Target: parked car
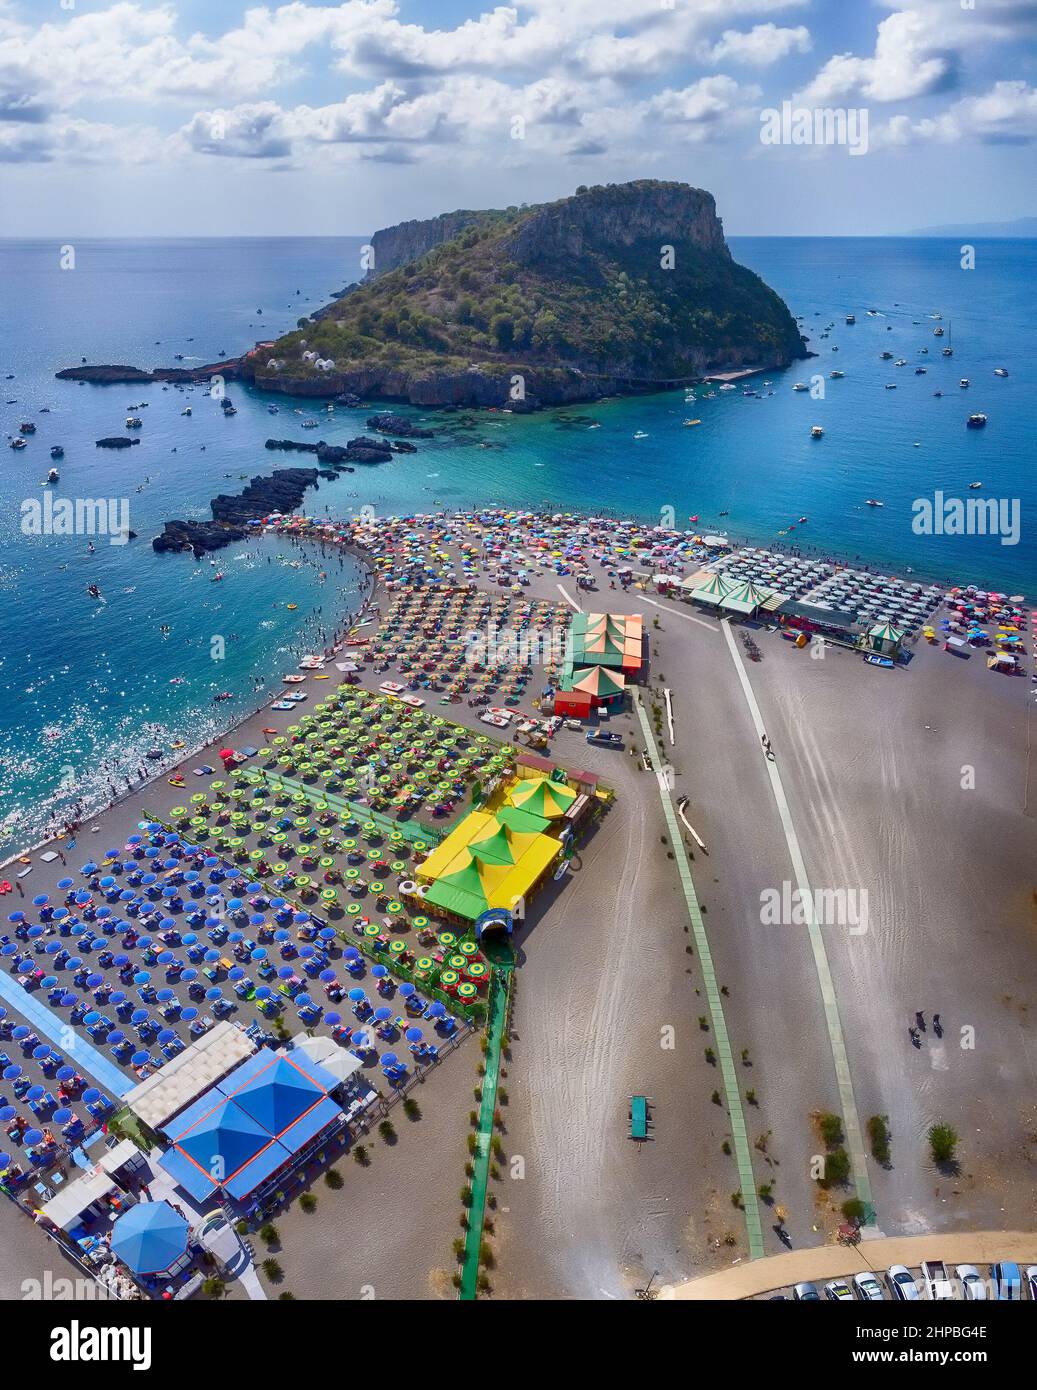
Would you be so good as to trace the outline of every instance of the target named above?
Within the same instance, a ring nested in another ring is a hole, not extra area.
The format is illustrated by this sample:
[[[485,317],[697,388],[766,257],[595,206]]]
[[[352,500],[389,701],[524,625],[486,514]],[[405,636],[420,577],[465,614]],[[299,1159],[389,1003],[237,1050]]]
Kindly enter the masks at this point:
[[[900,1301],[910,1301],[920,1299],[920,1294],[917,1283],[907,1268],[902,1265],[893,1265],[887,1271],[885,1277],[887,1285],[893,1298]]]
[[[880,1283],[873,1273],[865,1271],[854,1275],[853,1284],[858,1298],[862,1301],[884,1301],[884,1297]]]
[[[598,730],[586,733],[586,741],[591,744],[612,748],[623,748],[623,740],[619,734],[609,731]]]
[[[963,1296],[966,1301],[985,1301],[987,1297],[987,1285],[975,1267],[967,1264],[955,1266],[955,1274],[961,1283]]]
[[[1026,1268],[1025,1274],[1031,1300],[1037,1301],[1037,1265],[1033,1265]]]
[[[1019,1301],[1022,1296],[1019,1266],[1013,1262],[998,1262],[992,1266],[992,1276],[994,1292],[994,1296],[997,1301]]]
[[[795,1301],[820,1301],[820,1296],[815,1285],[811,1282],[802,1282],[795,1285],[793,1289],[793,1297]]]
[[[844,1280],[833,1280],[823,1285],[826,1298],[832,1301],[845,1301],[850,1302],[854,1301],[852,1292]]]

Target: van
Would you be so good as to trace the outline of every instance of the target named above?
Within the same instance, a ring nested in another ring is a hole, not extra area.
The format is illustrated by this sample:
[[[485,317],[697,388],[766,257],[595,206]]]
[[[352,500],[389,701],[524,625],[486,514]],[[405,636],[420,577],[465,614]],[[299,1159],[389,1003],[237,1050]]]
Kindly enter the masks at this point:
[[[1021,1279],[1019,1267],[1015,1262],[1000,1262],[992,1265],[992,1277],[995,1299],[999,1301],[1018,1301],[1022,1298],[1021,1289]]]

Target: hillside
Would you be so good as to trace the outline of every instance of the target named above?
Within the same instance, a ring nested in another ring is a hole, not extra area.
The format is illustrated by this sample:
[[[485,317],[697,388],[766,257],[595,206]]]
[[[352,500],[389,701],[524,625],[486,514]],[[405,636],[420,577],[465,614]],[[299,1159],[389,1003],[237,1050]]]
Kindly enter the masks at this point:
[[[546,402],[582,399],[609,392],[688,380],[710,369],[747,365],[780,366],[806,354],[795,323],[783,301],[752,272],[732,262],[711,194],[679,183],[642,182],[585,189],[555,203],[497,212],[448,214],[424,223],[406,223],[375,235],[376,273],[296,330],[252,357],[249,369],[259,386],[309,396],[351,391],[433,404],[505,404],[513,375],[522,376],[527,394]]]

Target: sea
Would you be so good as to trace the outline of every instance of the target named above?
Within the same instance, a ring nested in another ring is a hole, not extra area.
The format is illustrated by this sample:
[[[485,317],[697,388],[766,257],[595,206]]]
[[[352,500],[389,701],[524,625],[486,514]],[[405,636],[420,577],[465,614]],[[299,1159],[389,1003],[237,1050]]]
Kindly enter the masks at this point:
[[[349,559],[325,560],[269,538],[225,548],[209,561],[154,553],[150,542],[169,518],[208,518],[211,496],[240,490],[251,476],[307,459],[264,449],[268,437],[340,443],[362,432],[365,413],[228,386],[237,413],[228,417],[205,390],[58,382],[55,371],[84,361],[152,366],[213,362],[287,330],[356,278],[363,238],[247,239],[0,241],[0,712],[0,859],[31,843],[74,811],[102,804],[183,744],[186,752],[253,711],[300,655],[320,647],[362,602],[362,575]],[[398,514],[491,504],[627,516],[870,565],[880,571],[1037,597],[1036,487],[1032,456],[1037,378],[1032,348],[1037,240],[980,240],[972,256],[952,239],[730,238],[731,251],[785,298],[817,356],[724,391],[702,387],[521,415],[482,411],[471,428],[429,412],[429,425],[448,430],[378,468],[361,468],[309,493],[303,508],[312,515]],[[25,533],[27,510],[45,492],[126,506],[135,541]],[[997,498],[1005,534],[918,533],[918,502]],[[141,417],[140,444],[118,452],[96,448],[97,438],[123,434],[128,415]],[[5,448],[24,420],[38,427],[23,451]],[[63,446],[58,485],[45,487],[54,444]],[[965,428],[973,411],[988,415],[984,429]]]

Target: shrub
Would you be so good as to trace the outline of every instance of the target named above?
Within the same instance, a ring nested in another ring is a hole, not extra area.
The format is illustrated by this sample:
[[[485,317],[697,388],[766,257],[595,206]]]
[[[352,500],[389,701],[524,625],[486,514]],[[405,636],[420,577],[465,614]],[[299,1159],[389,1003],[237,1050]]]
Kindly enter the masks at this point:
[[[299,1203],[302,1210],[307,1213],[311,1213],[317,1208],[317,1197],[311,1192],[305,1192],[300,1196]]]
[[[336,1169],[332,1168],[327,1171],[324,1176],[324,1181],[327,1187],[331,1190],[339,1190],[343,1185],[343,1180],[341,1175]]]
[[[278,1282],[283,1276],[283,1269],[279,1262],[273,1258],[267,1258],[262,1263],[262,1269],[267,1278],[272,1282]]]
[[[268,1222],[261,1227],[259,1233],[261,1239],[268,1245],[278,1242],[279,1236],[277,1229],[273,1224]]]
[[[818,1121],[819,1130],[824,1141],[829,1147],[834,1147],[842,1144],[844,1138],[841,1118],[837,1115],[825,1112],[820,1115]]]
[[[845,1184],[850,1176],[851,1168],[849,1156],[844,1148],[837,1148],[828,1153],[825,1158],[824,1175],[820,1184],[825,1187]]]
[[[890,1160],[890,1147],[889,1140],[890,1134],[887,1117],[876,1115],[869,1118],[867,1128],[872,1155],[876,1161],[882,1164],[887,1164]]]
[[[949,1163],[954,1161],[959,1137],[952,1127],[944,1123],[938,1123],[929,1128],[928,1137],[933,1163]]]

